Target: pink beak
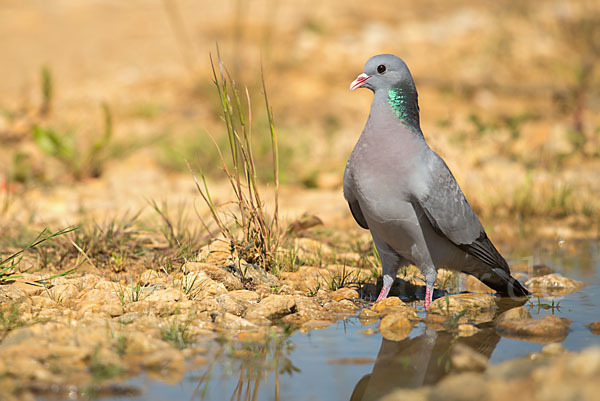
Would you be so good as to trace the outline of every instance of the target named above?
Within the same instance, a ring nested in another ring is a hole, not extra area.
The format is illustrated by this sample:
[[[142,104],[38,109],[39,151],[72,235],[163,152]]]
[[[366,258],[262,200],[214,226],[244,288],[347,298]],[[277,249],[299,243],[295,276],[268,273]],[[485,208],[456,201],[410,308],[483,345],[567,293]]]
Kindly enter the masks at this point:
[[[356,89],[364,85],[364,84],[371,76],[368,75],[364,73],[362,73],[351,83],[350,88],[351,91]]]

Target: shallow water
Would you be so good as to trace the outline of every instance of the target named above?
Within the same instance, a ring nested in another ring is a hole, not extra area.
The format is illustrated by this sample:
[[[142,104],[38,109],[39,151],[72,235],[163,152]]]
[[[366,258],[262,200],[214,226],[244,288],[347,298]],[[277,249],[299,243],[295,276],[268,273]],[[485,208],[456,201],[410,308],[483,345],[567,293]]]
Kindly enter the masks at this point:
[[[449,347],[457,342],[462,342],[476,349],[496,363],[540,350],[543,345],[532,342],[500,337],[490,324],[480,325],[481,331],[470,337],[460,338],[445,332],[437,332],[420,322],[412,331],[409,337],[399,342],[384,340],[378,332],[370,335],[363,333],[365,328],[357,318],[349,318],[322,330],[312,331],[308,334],[295,333],[283,342],[275,339],[268,345],[219,344],[211,362],[187,373],[182,381],[174,385],[166,384],[156,380],[156,376],[142,376],[123,383],[121,388],[128,396],[110,396],[101,398],[107,400],[270,400],[375,400],[399,387],[412,388],[437,382],[450,370]],[[566,349],[575,351],[600,342],[600,337],[591,333],[584,325],[600,319],[598,311],[600,291],[600,243],[585,242],[557,248],[553,251],[540,251],[530,259],[535,264],[546,264],[565,276],[588,282],[587,286],[562,298],[555,299],[555,308],[548,307],[550,300],[533,298],[526,305],[534,318],[551,314],[572,319],[569,334],[562,344]],[[514,257],[513,262],[518,263],[519,257]],[[370,327],[378,328],[376,323]]]

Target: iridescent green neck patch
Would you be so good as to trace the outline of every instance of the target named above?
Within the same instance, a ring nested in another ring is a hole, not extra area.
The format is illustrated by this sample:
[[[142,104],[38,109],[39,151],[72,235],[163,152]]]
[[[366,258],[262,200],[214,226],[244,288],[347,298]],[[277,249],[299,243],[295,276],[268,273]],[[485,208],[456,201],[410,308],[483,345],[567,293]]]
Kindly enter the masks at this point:
[[[405,92],[401,88],[388,89],[388,101],[395,113],[398,118],[406,122],[408,118],[407,105],[407,100]]]

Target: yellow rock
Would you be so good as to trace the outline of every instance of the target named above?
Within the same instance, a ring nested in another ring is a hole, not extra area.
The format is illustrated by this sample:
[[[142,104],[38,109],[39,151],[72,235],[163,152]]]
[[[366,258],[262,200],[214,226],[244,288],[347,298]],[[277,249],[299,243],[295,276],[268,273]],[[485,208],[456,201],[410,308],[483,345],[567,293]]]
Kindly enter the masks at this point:
[[[231,244],[229,241],[221,239],[216,239],[209,244],[202,248],[199,253],[200,258],[209,264],[217,266],[224,266],[230,264],[232,256],[231,251]]]
[[[389,297],[374,303],[371,307],[371,311],[372,310],[376,312],[380,312],[387,308],[394,306],[398,306],[398,305],[402,306],[406,305],[400,298],[396,297]]]
[[[359,295],[357,291],[353,289],[347,288],[341,288],[337,290],[330,294],[330,298],[335,299],[333,300],[340,301],[346,299],[355,299],[359,298]]]
[[[249,307],[245,315],[247,319],[261,318],[272,319],[276,319],[295,312],[296,310],[296,302],[293,296],[279,295],[269,295],[258,303]]]
[[[493,320],[496,308],[495,298],[487,294],[457,294],[448,296],[448,305],[445,297],[438,298],[430,305],[427,312],[429,313],[443,315],[464,313],[464,320],[469,319],[477,323],[487,322]]]
[[[586,283],[565,277],[558,274],[548,274],[542,276],[530,278],[525,283],[528,289],[535,295],[566,295],[579,289],[585,286]]]
[[[332,323],[331,321],[327,320],[309,320],[301,325],[300,329],[299,329],[302,333],[306,333],[312,330],[316,330],[323,329],[329,327]]]
[[[50,298],[60,304],[69,304],[72,300],[78,296],[79,290],[75,284],[71,283],[67,283],[54,286],[48,290],[48,294]]]
[[[410,320],[406,318],[403,314],[388,314],[381,320],[379,330],[383,337],[389,340],[395,341],[399,341],[407,337],[411,331],[413,326]]]
[[[503,322],[508,321],[526,319],[530,319],[531,315],[526,308],[521,306],[522,307],[516,307],[508,310],[504,312],[497,317],[494,322],[495,324],[499,324]]]
[[[368,320],[370,321],[378,319],[381,315],[377,312],[367,308],[361,310],[358,316],[361,321],[364,320]],[[367,323],[370,324],[370,323],[371,322]]]
[[[216,299],[218,306],[223,310],[238,316],[242,316],[250,305],[250,303],[231,295],[230,293],[228,293],[219,295]]]
[[[473,325],[469,324],[459,324],[458,327],[458,335],[461,337],[468,337],[473,335],[480,331],[480,329]]]
[[[175,302],[179,301],[183,299],[187,299],[186,295],[181,292],[180,290],[172,288],[165,288],[167,289],[153,291],[150,295],[143,299],[147,301],[166,302]]]
[[[146,269],[140,276],[139,281],[140,285],[145,286],[157,283],[162,282],[161,277],[161,276],[157,271],[149,269]]]
[[[504,321],[496,325],[496,331],[504,336],[522,339],[539,343],[545,344],[557,342],[561,342],[567,337],[570,323],[570,320],[565,318],[559,318],[555,316],[544,316],[546,317],[535,319],[525,319]]]
[[[256,292],[247,290],[235,290],[229,292],[228,295],[239,300],[241,300],[250,303],[256,303],[258,302],[260,298],[258,294]]]
[[[254,342],[258,343],[266,341],[266,337],[265,333],[258,331],[242,331],[237,334],[237,339],[242,342]]]
[[[233,330],[239,330],[256,329],[257,325],[244,318],[237,316],[227,312],[223,312],[225,313],[220,313],[215,317],[214,322],[218,327],[222,329]]]
[[[19,280],[17,280],[11,285],[14,287],[20,289],[24,293],[29,296],[33,296],[41,294],[44,289],[44,287],[42,286],[31,284],[27,282]]]
[[[188,262],[181,269],[189,274],[201,272],[216,282],[222,284],[228,291],[238,290],[242,290],[244,287],[240,279],[235,276],[231,273],[222,269],[218,265],[206,263]]]

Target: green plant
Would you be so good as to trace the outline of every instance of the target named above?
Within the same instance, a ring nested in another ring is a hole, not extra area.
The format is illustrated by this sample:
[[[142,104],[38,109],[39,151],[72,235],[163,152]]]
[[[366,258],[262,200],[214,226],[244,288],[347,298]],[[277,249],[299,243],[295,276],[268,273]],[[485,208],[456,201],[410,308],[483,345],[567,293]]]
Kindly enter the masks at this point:
[[[193,342],[189,331],[189,325],[193,319],[193,315],[188,316],[184,321],[180,320],[177,312],[167,323],[161,327],[161,338],[176,348],[181,349],[185,348]]]
[[[537,309],[538,313],[541,309],[547,310],[551,310],[551,312],[554,316],[555,311],[559,311],[560,313],[560,305],[561,301],[556,301],[553,299],[550,300],[550,303],[542,302],[540,297],[538,295],[537,299],[537,303],[535,305],[532,300],[529,300],[528,305],[529,309],[534,309],[532,308],[537,307]]]
[[[573,208],[573,202],[572,198],[573,192],[572,188],[568,184],[560,185],[553,187],[551,195],[548,202],[548,209],[552,212],[559,217],[563,217],[567,215]]]
[[[206,284],[207,280],[198,280],[198,274],[194,272],[187,273],[185,266],[184,264],[182,277],[181,282],[181,291],[187,295],[190,299],[194,299],[200,295],[202,291]]]
[[[562,56],[554,61],[557,67],[568,72],[569,78],[563,85],[562,90],[556,91],[555,96],[559,112],[570,115],[572,122],[572,128],[568,131],[567,138],[571,143],[576,153],[585,154],[585,145],[591,139],[587,134],[585,124],[585,110],[589,107],[590,99],[597,91],[597,75],[598,60],[600,56],[600,12],[591,0],[590,2],[581,2],[577,10],[561,14],[560,18],[554,19],[551,31],[555,34],[558,44],[562,45],[563,51],[557,53]]]
[[[440,280],[441,282],[436,286],[439,288],[451,292],[458,290],[459,284],[459,280],[460,278],[458,272],[453,271],[449,274],[444,274],[442,280]]]
[[[37,124],[33,126],[33,139],[37,146],[46,154],[56,159],[65,165],[74,178],[78,180],[88,177],[97,177],[101,175],[103,164],[109,156],[108,150],[113,134],[113,119],[111,111],[105,102],[101,105],[104,121],[104,129],[102,134],[85,150],[80,147],[76,140],[76,136],[74,132],[59,133],[58,131]]]
[[[310,288],[308,292],[308,296],[311,297],[312,297],[316,296],[318,292],[321,288],[321,284],[319,281],[316,286],[314,288]]]
[[[466,314],[467,310],[463,310],[459,312],[450,311],[450,302],[449,297],[447,292],[445,295],[445,303],[446,307],[445,309],[440,305],[438,305],[439,310],[445,315],[445,319],[442,325],[449,331],[453,331],[457,330],[459,324],[462,317]]]
[[[100,177],[106,164],[110,159],[122,158],[141,147],[160,139],[162,135],[154,135],[144,142],[131,140],[117,142],[113,141],[114,131],[113,115],[107,103],[102,103],[101,108],[103,119],[103,131],[90,143],[80,143],[74,130],[62,132],[40,124],[34,124],[32,130],[34,142],[43,153],[59,161],[67,170],[75,180],[81,180],[90,177]]]
[[[24,326],[27,323],[21,319],[21,314],[19,310],[20,302],[12,302],[12,303],[4,305],[0,308],[0,341],[4,338],[8,332],[16,328]]]
[[[327,286],[330,290],[335,291],[341,288],[346,287],[357,282],[359,277],[359,272],[346,271],[346,265],[344,264],[341,271],[337,270],[334,272],[329,272],[329,278],[324,278]]]
[[[54,86],[53,79],[51,71],[48,66],[43,66],[41,70],[41,84],[42,100],[42,104],[40,108],[40,112],[43,116],[49,114],[51,110],[54,91]]]
[[[100,351],[102,346],[99,343],[94,350],[91,357],[90,366],[90,371],[92,375],[94,382],[99,382],[111,379],[117,376],[123,372],[123,367],[117,364],[111,362],[107,362],[102,359]]]
[[[277,263],[277,251],[283,233],[279,226],[278,209],[279,179],[279,158],[276,133],[263,75],[263,86],[265,103],[267,111],[271,141],[274,200],[274,210],[271,218],[267,214],[257,182],[257,171],[252,143],[252,114],[248,89],[246,89],[246,101],[243,106],[234,80],[227,71],[218,54],[218,72],[211,57],[214,81],[218,91],[228,135],[228,144],[232,162],[228,165],[222,155],[221,149],[215,144],[221,157],[223,168],[234,193],[236,209],[228,211],[233,223],[228,220],[213,201],[204,174],[200,175],[202,183],[192,174],[198,191],[209,208],[213,219],[221,232],[231,243],[238,256],[250,263],[257,264],[270,271]]]
[[[29,250],[34,249],[45,242],[52,239],[69,233],[79,228],[71,226],[53,233],[49,233],[47,228],[40,232],[34,240],[26,245],[20,250],[1,260],[0,261],[0,285],[13,280],[19,277],[19,274],[14,271],[19,269],[19,264],[22,258],[22,254]],[[39,282],[41,284],[56,278],[73,273],[76,268],[74,268],[63,272],[59,273]]]
[[[202,235],[201,231],[191,227],[188,216],[185,212],[185,204],[181,204],[178,210],[176,221],[172,219],[169,212],[167,202],[163,202],[160,206],[155,200],[147,201],[153,209],[159,215],[161,224],[159,230],[171,248],[176,250],[176,258],[182,258],[186,261],[195,257],[200,247],[205,240]]]
[[[133,214],[126,214],[106,221],[102,223],[90,222],[83,225],[75,232],[67,236],[61,241],[52,244],[43,252],[48,252],[55,265],[59,265],[69,260],[77,258],[77,264],[82,255],[84,259],[81,263],[86,261],[96,268],[110,267],[113,271],[118,272],[125,270],[127,266],[140,260],[147,251],[142,239],[137,235],[137,222],[140,212]]]
[[[120,284],[118,284],[118,288],[113,286],[113,288],[120,301],[123,306],[128,303],[138,302],[142,299],[143,289],[139,281],[134,284],[133,282],[130,284],[129,289],[126,286],[125,288]]]

